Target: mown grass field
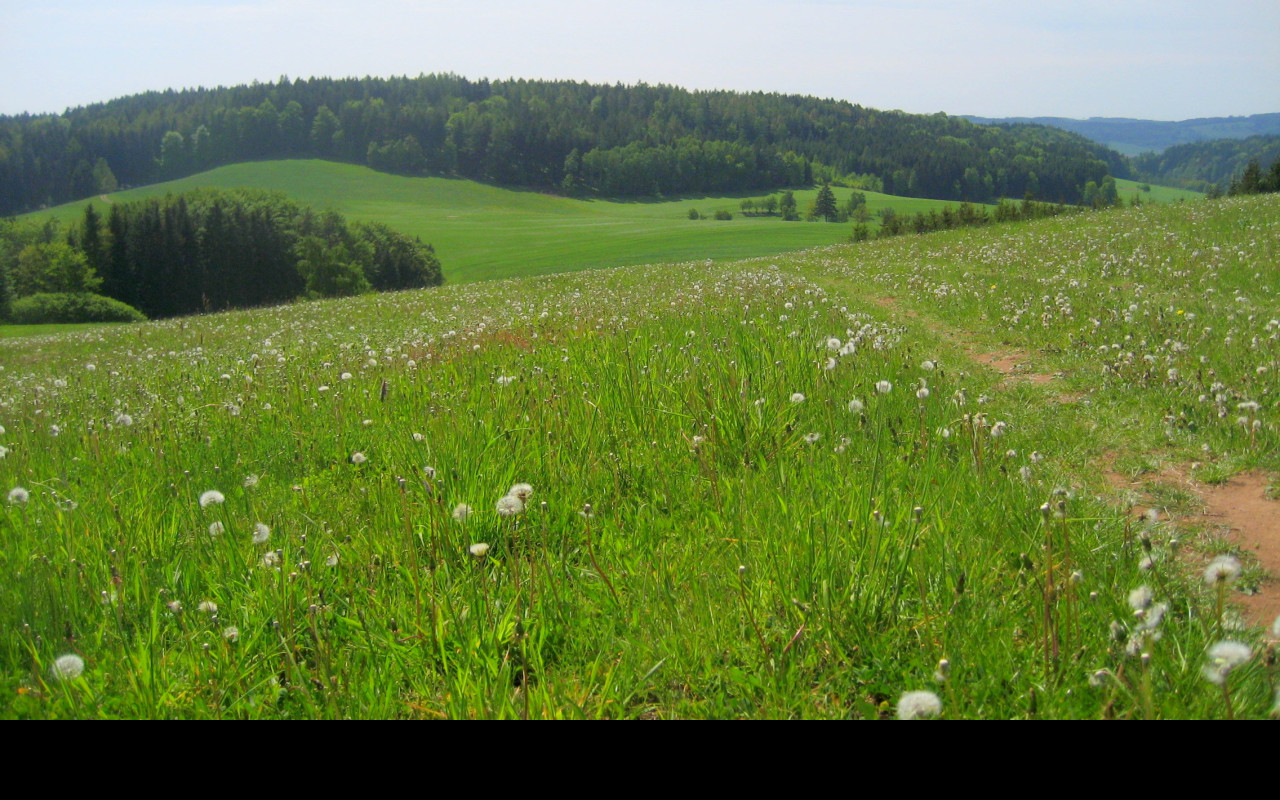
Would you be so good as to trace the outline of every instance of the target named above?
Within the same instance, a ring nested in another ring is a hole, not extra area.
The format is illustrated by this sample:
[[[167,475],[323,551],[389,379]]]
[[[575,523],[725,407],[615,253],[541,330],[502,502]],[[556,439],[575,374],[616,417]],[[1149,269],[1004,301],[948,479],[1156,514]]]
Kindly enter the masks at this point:
[[[717,260],[767,255],[847,241],[851,224],[784,222],[775,217],[744,217],[740,212],[741,197],[688,198],[663,202],[584,201],[525,191],[512,191],[465,180],[398,177],[347,164],[310,160],[239,163],[176,181],[115,193],[110,201],[125,202],[208,186],[224,188],[249,187],[283,191],[302,203],[338,210],[352,220],[381,221],[435,245],[449,283],[575,271],[581,269],[710,258]],[[891,206],[901,215],[944,208],[945,202],[867,193],[869,211]],[[86,202],[92,202],[105,214],[105,204],[100,199],[64,205],[28,216],[54,216],[68,223],[80,217]],[[688,220],[690,208],[710,217],[718,209],[734,213],[733,221]],[[815,199],[815,189],[795,192],[801,212]],[[838,201],[844,204],[851,190],[835,188]]]
[[[943,718],[1262,718],[1274,708],[1276,679],[1265,653],[1269,634],[1242,621],[1229,604],[1237,589],[1265,581],[1245,551],[1180,519],[1190,511],[1171,502],[1138,520],[1102,474],[1152,475],[1175,463],[1207,483],[1246,469],[1280,473],[1276,371],[1280,369],[1280,202],[1264,197],[1142,208],[835,247],[744,261],[642,265],[0,341],[0,709],[6,717],[292,718],[297,717],[878,718],[940,713]],[[1202,575],[1214,554],[1238,556],[1244,574],[1228,564]],[[1017,370],[989,368],[994,355],[1017,357]]]
[[[1196,191],[1148,184],[1138,181],[1123,179],[1116,180],[1118,194],[1125,203],[1132,203],[1135,197],[1142,203],[1152,203],[1165,204],[1198,200],[1203,198],[1204,194]],[[1150,186],[1150,191],[1142,191],[1140,187],[1144,185]]]

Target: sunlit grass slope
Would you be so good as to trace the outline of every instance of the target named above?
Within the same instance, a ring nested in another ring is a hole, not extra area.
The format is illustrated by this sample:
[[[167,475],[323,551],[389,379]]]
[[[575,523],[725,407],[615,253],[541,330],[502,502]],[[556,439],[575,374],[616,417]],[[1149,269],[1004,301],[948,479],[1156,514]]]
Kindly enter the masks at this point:
[[[1144,521],[1103,498],[1100,458],[1133,475],[1175,462],[1207,480],[1245,468],[1280,469],[1275,373],[1280,367],[1280,206],[1270,197],[1123,210],[731,262],[654,265],[507,280],[0,342],[0,712],[9,717],[554,717],[1097,718],[1266,717],[1275,699],[1262,637],[1218,601],[1259,577],[1254,566],[1205,586],[1205,554],[1170,522],[1171,504]],[[1025,369],[1006,376],[984,365],[987,353],[1020,354]]]
[[[775,217],[745,217],[739,212],[742,196],[693,198],[662,202],[583,201],[526,191],[513,191],[465,180],[397,177],[353,165],[313,160],[240,163],[176,181],[115,193],[108,200],[123,202],[206,186],[227,188],[246,187],[281,190],[303,203],[338,209],[352,220],[381,221],[435,245],[449,283],[574,271],[582,269],[677,260],[742,258],[837,243],[848,239],[852,227],[847,224],[784,222]],[[886,206],[906,215],[945,207],[944,202],[867,193],[868,207],[873,213]],[[69,222],[83,214],[84,200],[30,216],[52,215]],[[688,220],[690,208],[710,217],[718,209],[734,213],[733,221]],[[817,194],[814,190],[795,192],[802,212]],[[836,188],[837,200],[846,202],[850,190]],[[103,211],[101,199],[92,201]]]

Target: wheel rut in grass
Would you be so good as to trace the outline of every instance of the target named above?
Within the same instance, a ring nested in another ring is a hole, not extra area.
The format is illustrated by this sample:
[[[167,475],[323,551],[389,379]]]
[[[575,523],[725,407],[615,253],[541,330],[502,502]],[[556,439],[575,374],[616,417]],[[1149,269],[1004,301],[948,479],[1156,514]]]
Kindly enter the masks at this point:
[[[1223,484],[1207,488],[1202,494],[1205,504],[1202,521],[1225,533],[1227,539],[1255,557],[1268,574],[1268,578],[1254,595],[1236,595],[1249,620],[1268,629],[1280,613],[1280,574],[1280,501],[1268,497],[1269,480],[1261,473],[1253,472],[1238,475]]]
[[[979,343],[975,334],[928,317],[923,320],[924,327],[960,349],[970,360],[994,370],[1003,376],[1002,384],[1007,386],[1019,383],[1028,383],[1042,386],[1062,377],[1061,373],[1036,372],[1029,366],[1031,359],[1025,349],[1015,347],[993,350]],[[880,296],[871,299],[874,304],[882,308],[899,310],[899,299],[892,296]],[[1079,393],[1061,392],[1049,398],[1052,403],[1074,403],[1084,398]],[[909,319],[919,319],[922,315],[913,308],[899,311]]]
[[[1173,521],[1176,527],[1201,526],[1253,557],[1268,575],[1253,593],[1234,592],[1231,597],[1241,608],[1247,621],[1268,630],[1280,614],[1280,501],[1268,496],[1271,480],[1262,472],[1240,473],[1222,484],[1206,485],[1195,482],[1184,469],[1166,467],[1151,480],[1134,482],[1112,470],[1106,471],[1107,480],[1114,488],[1138,492],[1142,502],[1131,510],[1137,514],[1150,507],[1158,511],[1165,510],[1140,488],[1147,484],[1165,487],[1192,495],[1198,508],[1196,512],[1176,516]]]

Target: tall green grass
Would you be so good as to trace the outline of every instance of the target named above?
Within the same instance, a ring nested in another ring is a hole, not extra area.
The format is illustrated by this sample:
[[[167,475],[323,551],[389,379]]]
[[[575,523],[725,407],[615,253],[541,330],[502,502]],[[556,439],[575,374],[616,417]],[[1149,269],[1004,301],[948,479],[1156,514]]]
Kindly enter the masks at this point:
[[[735,263],[685,262],[469,285],[0,342],[0,491],[24,490],[0,505],[0,695],[6,717],[352,717],[603,718],[893,716],[904,692],[932,690],[945,717],[1202,717],[1267,715],[1274,695],[1257,634],[1216,613],[1215,595],[1166,513],[1142,522],[1100,499],[1094,458],[1104,447],[1197,458],[1220,469],[1277,465],[1273,372],[1276,358],[1276,203],[1270,198],[1111,213],[833,248]],[[1021,349],[1034,369],[1062,373],[1047,384],[1013,381],[970,359],[985,348]],[[1252,654],[1217,686],[1200,674],[1218,640],[1241,640]],[[497,503],[519,482],[532,486],[521,514],[501,516]],[[1258,426],[1236,420],[1238,404],[1256,401]],[[53,665],[68,653],[84,661],[77,677]]]

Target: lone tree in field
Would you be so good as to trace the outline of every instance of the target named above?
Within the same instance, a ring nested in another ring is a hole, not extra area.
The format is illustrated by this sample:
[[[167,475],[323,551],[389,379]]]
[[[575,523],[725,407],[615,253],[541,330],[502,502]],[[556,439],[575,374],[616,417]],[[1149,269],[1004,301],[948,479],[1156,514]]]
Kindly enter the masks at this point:
[[[835,196],[829,185],[825,182],[819,190],[814,203],[812,214],[815,219],[820,217],[829,222],[836,222],[839,218],[839,212]]]

